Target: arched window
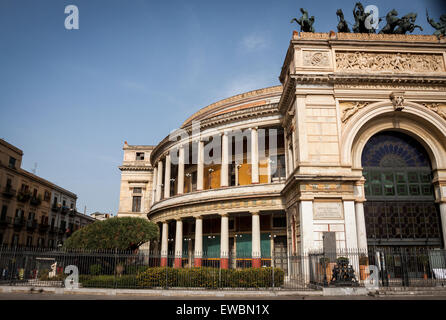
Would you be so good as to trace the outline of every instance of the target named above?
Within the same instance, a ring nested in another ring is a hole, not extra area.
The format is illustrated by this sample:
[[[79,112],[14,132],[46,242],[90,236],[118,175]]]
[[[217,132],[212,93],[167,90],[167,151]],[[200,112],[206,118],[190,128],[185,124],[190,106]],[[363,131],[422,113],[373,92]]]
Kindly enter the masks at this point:
[[[435,203],[432,181],[432,170],[429,157],[426,151],[420,143],[411,137],[402,133],[385,131],[374,135],[367,143],[362,154],[363,174],[366,180],[365,187],[366,204],[364,205],[367,235],[369,245],[398,245],[441,246],[441,240],[438,210]]]

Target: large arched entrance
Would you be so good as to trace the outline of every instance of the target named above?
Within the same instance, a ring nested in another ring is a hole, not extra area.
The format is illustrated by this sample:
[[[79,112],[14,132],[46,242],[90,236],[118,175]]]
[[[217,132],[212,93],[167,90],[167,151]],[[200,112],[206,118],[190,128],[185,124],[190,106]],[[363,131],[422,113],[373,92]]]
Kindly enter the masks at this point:
[[[367,239],[368,247],[389,247],[393,246],[417,248],[422,247],[441,247],[441,227],[438,207],[435,203],[434,192],[432,182],[432,169],[430,160],[426,151],[420,143],[408,135],[399,132],[389,131],[383,131],[372,136],[363,149],[361,161],[363,169],[363,174],[366,180],[365,187],[366,201],[364,205]]]

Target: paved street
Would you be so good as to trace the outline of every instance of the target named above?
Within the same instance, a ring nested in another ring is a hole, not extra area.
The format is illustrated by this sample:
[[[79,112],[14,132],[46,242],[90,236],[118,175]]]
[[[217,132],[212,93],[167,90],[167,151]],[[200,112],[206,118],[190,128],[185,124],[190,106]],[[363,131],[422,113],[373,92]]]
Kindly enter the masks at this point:
[[[130,295],[120,295],[76,294],[63,294],[41,293],[0,293],[0,300],[335,300],[333,299],[340,300],[446,300],[446,295],[390,295],[368,296],[332,296],[328,297],[320,296],[290,296],[264,297],[248,296],[239,297],[231,296],[227,297],[205,296],[152,296]]]

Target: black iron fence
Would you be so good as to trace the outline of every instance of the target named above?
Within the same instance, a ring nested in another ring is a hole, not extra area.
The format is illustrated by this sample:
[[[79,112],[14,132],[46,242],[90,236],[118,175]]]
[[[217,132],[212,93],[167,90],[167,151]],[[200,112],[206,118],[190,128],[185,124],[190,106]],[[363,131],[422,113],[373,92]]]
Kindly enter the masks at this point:
[[[443,287],[446,283],[446,251],[438,249],[415,249],[396,247],[398,248],[390,248],[362,250],[342,250],[335,252],[313,252],[309,254],[310,282],[315,285],[323,287],[344,286],[358,286],[375,285],[382,289],[397,287],[401,288],[410,287]]]
[[[378,285],[380,289],[416,287],[443,287],[446,283],[446,252],[442,250],[411,250],[405,249],[360,251],[356,250],[345,250],[334,252],[312,252],[301,255],[289,255],[285,253],[277,253],[253,259],[251,255],[238,252],[224,254],[204,253],[195,257],[190,251],[179,255],[172,253],[166,254],[141,250],[133,252],[112,250],[104,251],[70,250],[52,250],[48,249],[0,247],[0,285],[29,286],[37,287],[42,286],[60,287],[71,286],[88,288],[171,289],[200,289],[285,290],[317,290],[325,287]]]

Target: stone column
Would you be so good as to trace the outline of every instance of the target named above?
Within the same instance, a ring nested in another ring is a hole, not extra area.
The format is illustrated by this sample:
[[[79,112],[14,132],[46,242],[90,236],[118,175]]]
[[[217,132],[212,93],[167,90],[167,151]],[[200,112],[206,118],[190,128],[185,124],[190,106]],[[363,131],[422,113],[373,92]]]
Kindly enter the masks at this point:
[[[439,204],[440,209],[440,213],[441,223],[443,238],[443,247],[446,248],[446,202],[443,202]]]
[[[288,143],[287,139],[286,130],[284,130],[284,143],[285,151],[284,149],[285,166],[285,179],[287,179],[289,175],[289,167],[288,150]]]
[[[301,230],[300,229],[301,239],[301,246],[300,250],[302,254],[306,254],[309,250],[313,249],[314,244],[313,237],[313,201],[309,200],[303,200],[305,201],[300,201],[299,206],[299,223]],[[293,241],[297,241],[294,238]]]
[[[257,127],[255,127],[251,129],[251,184],[255,184],[259,183],[259,173],[258,152],[258,136]]]
[[[160,253],[161,257],[161,264],[160,264],[162,267],[167,266],[168,250],[168,222],[166,221],[165,220],[162,224],[162,232],[161,251]]]
[[[176,223],[176,227],[175,248],[175,253],[174,268],[178,268],[182,267],[182,254],[183,234],[183,227],[182,220],[177,218]]]
[[[224,269],[228,269],[229,263],[229,241],[228,216],[226,213],[222,213],[224,214],[221,214],[221,233],[220,254],[220,268]]]
[[[183,194],[184,192],[184,168],[185,160],[184,147],[183,145],[179,147],[179,159],[178,168],[177,187],[177,194]]]
[[[163,167],[163,163],[160,159],[160,161],[158,161],[158,172],[157,170],[158,175],[157,179],[156,196],[156,201],[160,201],[161,197],[162,179]]]
[[[164,198],[169,198],[170,196],[170,188],[171,170],[171,162],[170,153],[167,153],[166,157],[165,155],[165,161],[166,161],[165,166],[165,170],[164,189]]]
[[[261,246],[260,225],[260,221],[259,212],[251,212],[252,216],[252,267],[258,268],[261,267]]]
[[[155,201],[156,194],[157,180],[157,167],[155,167],[153,171],[152,182],[152,191],[151,200],[151,204],[152,206]]]
[[[198,143],[198,150],[197,177],[197,191],[202,190],[203,190],[204,182],[204,141],[200,140]]]
[[[229,185],[228,172],[229,161],[228,156],[228,134],[229,133],[225,132],[222,135],[222,150],[221,154],[222,158],[221,165],[221,181],[220,186],[222,187],[226,187]]]
[[[355,205],[356,221],[357,237],[357,241],[358,249],[366,254],[367,254],[367,242],[366,229],[364,211],[363,202],[356,202]]]
[[[195,240],[194,261],[194,267],[201,267],[202,263],[202,256],[203,252],[202,243],[203,243],[202,226],[203,220],[201,216],[197,216],[195,222]]]
[[[355,208],[354,201],[343,201],[344,211],[345,230],[346,248],[349,250],[356,250],[358,247],[358,241],[356,225]]]

